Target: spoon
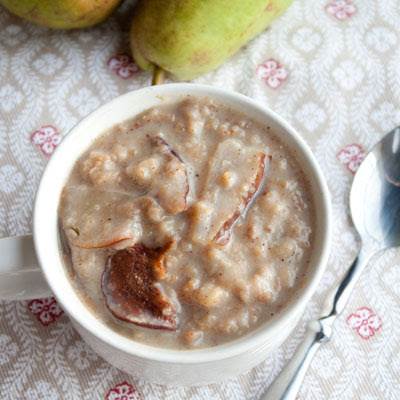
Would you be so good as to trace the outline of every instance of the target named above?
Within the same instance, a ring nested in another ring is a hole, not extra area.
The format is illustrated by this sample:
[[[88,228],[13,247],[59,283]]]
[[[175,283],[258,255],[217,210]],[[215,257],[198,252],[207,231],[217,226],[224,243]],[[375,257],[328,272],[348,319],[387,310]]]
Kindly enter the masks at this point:
[[[325,302],[319,319],[311,322],[308,326],[304,340],[295,353],[293,357],[260,400],[294,400],[299,390],[304,377],[313,357],[320,345],[330,340],[333,323],[343,310],[358,279],[371,258],[378,252],[394,247],[400,246],[400,127],[397,127],[382,139],[367,156],[360,166],[354,178],[350,194],[350,207],[352,219],[361,239],[361,248],[357,257],[338,286],[332,290]]]

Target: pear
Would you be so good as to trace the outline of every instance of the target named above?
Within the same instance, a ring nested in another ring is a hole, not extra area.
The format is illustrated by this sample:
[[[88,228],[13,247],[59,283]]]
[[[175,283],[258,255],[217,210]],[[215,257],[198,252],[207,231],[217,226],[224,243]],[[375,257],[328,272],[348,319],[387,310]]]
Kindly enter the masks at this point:
[[[119,4],[122,0],[0,0],[0,5],[2,5],[12,13],[31,22],[47,27],[63,29],[82,28],[92,26],[105,20]]]
[[[251,39],[261,32],[291,4],[293,0],[140,0],[135,10],[130,36],[132,53],[136,62],[142,69],[149,70],[157,67],[169,72],[179,80],[189,80],[214,69],[220,65]]]

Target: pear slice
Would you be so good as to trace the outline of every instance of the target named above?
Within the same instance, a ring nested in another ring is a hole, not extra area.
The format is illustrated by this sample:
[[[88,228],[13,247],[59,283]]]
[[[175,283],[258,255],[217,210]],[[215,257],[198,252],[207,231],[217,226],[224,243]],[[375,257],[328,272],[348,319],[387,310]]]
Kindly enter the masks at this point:
[[[101,282],[102,290],[108,309],[118,319],[144,327],[155,329],[176,330],[178,323],[176,308],[167,296],[158,280],[159,273],[163,263],[163,256],[171,245],[152,249],[138,243],[131,247],[118,251],[108,258]]]
[[[159,136],[151,138],[152,144],[156,147],[157,151],[161,153],[163,157],[163,164],[159,173],[152,183],[152,191],[162,207],[169,213],[174,215],[182,212],[187,209],[187,198],[189,191],[189,183],[187,171],[185,164],[181,158],[165,140]]]
[[[227,244],[231,235],[232,228],[239,217],[243,215],[262,184],[268,159],[265,151],[256,147],[248,147],[241,141],[237,139],[227,139],[219,144],[210,165],[206,182],[199,201],[192,208],[192,240],[205,244],[212,242],[221,245]]]
[[[109,191],[103,191],[83,186],[74,186],[65,188],[62,196],[61,219],[64,222],[62,227],[68,239],[70,244],[82,248],[89,249],[110,247],[125,242],[135,242],[135,238],[139,237],[141,233],[141,224],[135,217],[134,212],[137,206],[133,197],[125,193]]]

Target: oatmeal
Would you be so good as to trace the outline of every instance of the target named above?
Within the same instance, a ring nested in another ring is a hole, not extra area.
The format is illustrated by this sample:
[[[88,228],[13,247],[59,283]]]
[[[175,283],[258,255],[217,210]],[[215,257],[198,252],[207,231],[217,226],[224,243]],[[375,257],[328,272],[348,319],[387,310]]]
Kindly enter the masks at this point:
[[[295,295],[307,270],[313,242],[314,207],[308,193],[308,184],[294,156],[269,129],[240,113],[210,99],[189,97],[180,102],[153,108],[130,120],[122,123],[99,137],[77,162],[63,191],[60,207],[60,225],[68,268],[75,287],[81,297],[95,314],[113,329],[135,340],[157,346],[171,348],[195,348],[213,346],[242,336],[268,320]]]

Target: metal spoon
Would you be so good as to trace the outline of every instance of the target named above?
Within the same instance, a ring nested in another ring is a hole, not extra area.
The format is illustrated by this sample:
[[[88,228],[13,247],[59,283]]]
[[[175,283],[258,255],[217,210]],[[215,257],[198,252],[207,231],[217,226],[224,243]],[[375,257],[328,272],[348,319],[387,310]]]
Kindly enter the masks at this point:
[[[359,277],[373,255],[382,250],[400,246],[400,126],[389,133],[375,146],[362,163],[355,176],[350,193],[350,208],[353,222],[361,238],[361,248],[357,257],[338,286],[330,293],[325,302],[319,319],[311,322],[307,329],[305,339],[296,351],[293,357],[260,400],[294,400],[313,357],[321,344],[329,341],[332,334],[332,326],[337,317],[343,310]]]

